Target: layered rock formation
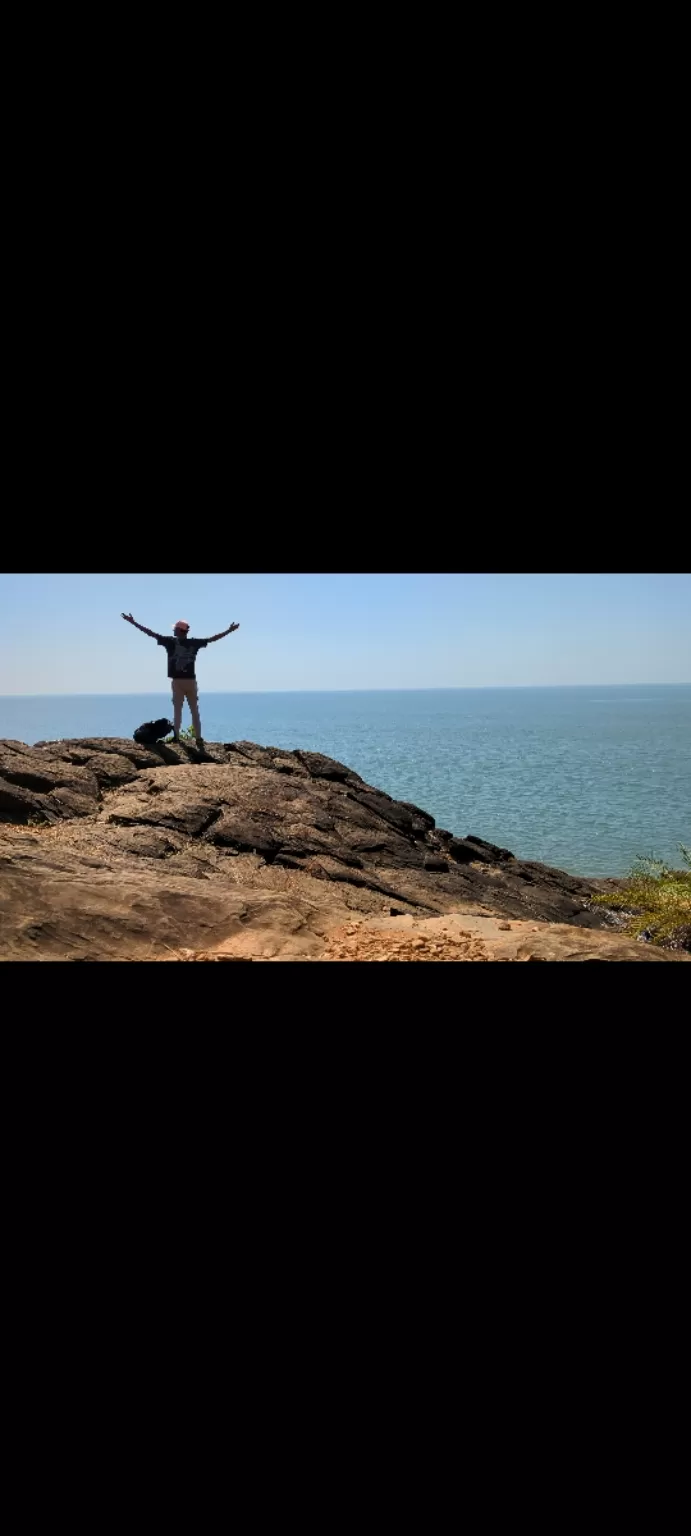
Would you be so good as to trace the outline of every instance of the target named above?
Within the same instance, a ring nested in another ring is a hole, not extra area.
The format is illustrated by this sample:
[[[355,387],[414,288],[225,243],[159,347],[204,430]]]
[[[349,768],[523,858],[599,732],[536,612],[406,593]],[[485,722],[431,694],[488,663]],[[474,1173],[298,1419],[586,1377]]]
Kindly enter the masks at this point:
[[[333,939],[352,918],[383,935],[393,917],[419,926],[455,912],[517,921],[590,930],[587,946],[638,959],[664,955],[648,946],[631,944],[609,930],[606,913],[590,907],[590,897],[608,882],[584,880],[514,855],[473,835],[460,837],[438,827],[427,812],[371,786],[345,765],[310,751],[289,751],[242,742],[208,746],[203,753],[177,744],[145,749],[128,740],[98,738],[36,743],[0,741],[0,956],[7,958],[187,958],[202,954],[258,958],[350,958],[350,949]],[[582,937],[571,943],[570,959],[583,954]],[[450,958],[478,958],[456,947]],[[484,931],[485,950],[498,935]],[[389,939],[380,938],[385,954],[392,950]]]

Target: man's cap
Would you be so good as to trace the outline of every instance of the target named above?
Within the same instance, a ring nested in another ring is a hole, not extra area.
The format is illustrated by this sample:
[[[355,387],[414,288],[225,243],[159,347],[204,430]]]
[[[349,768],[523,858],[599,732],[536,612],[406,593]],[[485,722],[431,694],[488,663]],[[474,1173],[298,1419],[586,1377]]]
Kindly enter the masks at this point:
[[[180,620],[172,627],[175,629],[180,629],[189,630],[189,624],[185,620]]]

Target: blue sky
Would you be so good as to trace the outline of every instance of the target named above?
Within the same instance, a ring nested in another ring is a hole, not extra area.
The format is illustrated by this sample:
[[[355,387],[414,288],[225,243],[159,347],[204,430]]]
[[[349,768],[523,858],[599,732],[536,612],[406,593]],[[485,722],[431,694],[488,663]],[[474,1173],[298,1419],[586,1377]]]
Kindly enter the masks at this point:
[[[209,636],[237,620],[240,631],[207,649],[196,668],[204,691],[521,686],[580,684],[691,682],[691,574],[552,575],[542,574],[140,574],[0,574],[0,604],[7,640],[0,694],[101,693],[148,693],[167,689],[165,652],[120,619],[122,609],[157,632],[169,633],[178,617],[188,619],[193,635]]]

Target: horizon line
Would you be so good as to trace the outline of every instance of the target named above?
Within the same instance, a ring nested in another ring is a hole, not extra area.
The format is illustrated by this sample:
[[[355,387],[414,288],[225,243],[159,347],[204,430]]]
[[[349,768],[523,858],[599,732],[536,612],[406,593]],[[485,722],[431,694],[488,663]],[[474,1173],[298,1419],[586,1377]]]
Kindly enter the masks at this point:
[[[536,684],[428,685],[421,687],[339,688],[202,690],[205,697],[234,696],[258,696],[308,694],[350,694],[442,692],[548,690],[591,688],[646,688],[691,687],[691,681],[659,682],[599,682]],[[0,695],[0,702],[16,699],[83,698],[121,698],[152,697],[167,694],[167,689],[152,689],[145,692],[117,692],[113,691],[60,693],[56,692],[44,694],[36,693]]]

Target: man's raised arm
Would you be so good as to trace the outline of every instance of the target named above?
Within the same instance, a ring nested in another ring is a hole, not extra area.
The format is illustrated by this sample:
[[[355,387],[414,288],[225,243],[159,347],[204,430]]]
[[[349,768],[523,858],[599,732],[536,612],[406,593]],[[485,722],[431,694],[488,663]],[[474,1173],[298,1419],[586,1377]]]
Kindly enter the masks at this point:
[[[239,628],[239,623],[232,623],[226,630],[208,638],[207,643],[219,640]]]
[[[127,614],[123,612],[121,617],[147,635],[153,638],[159,638],[155,632],[135,621],[131,613]]]

